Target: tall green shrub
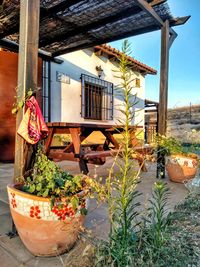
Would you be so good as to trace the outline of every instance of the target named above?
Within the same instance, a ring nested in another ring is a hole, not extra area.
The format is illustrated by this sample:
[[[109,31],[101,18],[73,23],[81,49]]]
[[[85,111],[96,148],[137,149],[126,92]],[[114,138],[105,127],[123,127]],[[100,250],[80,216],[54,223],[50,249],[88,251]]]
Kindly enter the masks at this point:
[[[149,200],[150,204],[150,206],[148,212],[149,212],[147,221],[149,225],[147,225],[148,232],[147,234],[149,242],[157,251],[163,245],[165,241],[164,232],[169,224],[169,220],[167,214],[167,204],[169,193],[169,189],[165,183],[161,181],[159,181],[155,183],[153,188],[152,199]]]
[[[120,149],[119,151],[120,157],[117,155],[111,168],[107,179],[106,180],[106,198],[109,210],[110,225],[109,244],[105,247],[104,254],[105,256],[105,249],[107,252],[107,261],[104,260],[101,266],[132,266],[134,244],[137,238],[136,237],[137,219],[138,213],[137,209],[140,204],[136,199],[139,194],[136,190],[139,172],[136,169],[135,163],[132,159],[132,155],[134,151],[130,146],[132,139],[131,126],[135,116],[134,106],[137,102],[136,94],[133,93],[133,86],[134,78],[130,68],[131,67],[127,57],[130,52],[130,46],[127,41],[124,41],[122,48],[122,54],[119,60],[119,69],[116,73],[116,77],[121,81],[116,92],[120,96],[122,103],[119,109],[123,118],[118,120],[120,125],[123,125],[122,139],[120,142]],[[114,165],[119,170],[113,174]]]

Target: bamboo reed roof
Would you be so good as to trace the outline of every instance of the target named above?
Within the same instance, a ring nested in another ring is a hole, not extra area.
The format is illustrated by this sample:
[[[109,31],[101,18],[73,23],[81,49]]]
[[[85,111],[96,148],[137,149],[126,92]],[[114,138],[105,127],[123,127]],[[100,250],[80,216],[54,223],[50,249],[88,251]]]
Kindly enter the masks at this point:
[[[69,52],[102,44],[112,41],[140,34],[157,30],[161,27],[155,19],[139,5],[137,0],[51,0],[40,0],[40,29],[39,48],[43,50],[53,57]],[[19,42],[19,22],[20,0],[0,0],[0,44],[8,41]],[[189,17],[178,18],[174,18],[170,11],[166,0],[146,0],[153,8],[159,17],[164,21],[169,19],[170,26],[174,26],[184,24]]]

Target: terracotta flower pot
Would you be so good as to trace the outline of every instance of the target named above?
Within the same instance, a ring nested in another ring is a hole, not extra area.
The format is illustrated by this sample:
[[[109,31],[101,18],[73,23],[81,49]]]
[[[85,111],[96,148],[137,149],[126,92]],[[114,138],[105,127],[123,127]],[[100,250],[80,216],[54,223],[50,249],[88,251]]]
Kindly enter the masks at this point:
[[[72,248],[76,241],[81,227],[83,223],[84,217],[80,212],[74,213],[70,206],[65,205],[61,210],[56,206],[51,209],[49,198],[44,198],[29,194],[16,189],[17,186],[8,185],[7,187],[10,205],[11,214],[19,235],[24,244],[31,253],[37,256],[53,256],[61,254]]]
[[[190,179],[194,178],[197,172],[197,159],[181,155],[173,155],[171,156],[166,158],[166,169],[168,173],[168,175],[171,181],[176,182],[182,183],[186,180],[190,180]]]

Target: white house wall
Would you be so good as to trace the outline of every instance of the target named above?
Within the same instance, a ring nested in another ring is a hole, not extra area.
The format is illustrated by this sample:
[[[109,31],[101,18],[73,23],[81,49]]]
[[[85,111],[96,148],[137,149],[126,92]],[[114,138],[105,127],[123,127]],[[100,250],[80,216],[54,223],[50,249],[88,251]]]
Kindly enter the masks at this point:
[[[114,119],[109,121],[85,119],[81,117],[81,74],[86,74],[98,78],[96,67],[100,65],[103,70],[103,74],[101,79],[114,83],[114,88],[120,83],[120,79],[113,77],[117,74],[112,71],[117,69],[117,63],[113,62],[113,63],[105,56],[96,56],[92,49],[86,49],[66,54],[60,57],[58,57],[64,61],[62,64],[51,63],[51,122],[64,122],[83,123],[106,124],[104,123],[113,124],[117,124],[117,118],[122,118],[122,113],[118,110],[118,106],[123,103],[118,97],[114,97]],[[135,110],[137,110],[134,124],[144,127],[144,97],[145,81],[144,76],[139,73],[134,72],[135,77],[139,78],[141,87],[133,89],[133,94],[137,93],[137,100],[138,102],[135,107]],[[56,79],[56,72],[65,73],[70,79],[70,83],[58,82]]]

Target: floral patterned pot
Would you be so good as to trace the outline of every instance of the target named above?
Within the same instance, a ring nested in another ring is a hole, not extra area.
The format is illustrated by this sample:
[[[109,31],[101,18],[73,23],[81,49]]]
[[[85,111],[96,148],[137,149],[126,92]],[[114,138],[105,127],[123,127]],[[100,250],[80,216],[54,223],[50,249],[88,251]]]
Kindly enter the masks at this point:
[[[84,216],[79,213],[81,212],[74,213],[70,205],[66,205],[59,209],[55,205],[51,210],[49,198],[38,197],[24,192],[17,189],[17,186],[9,185],[7,187],[10,206],[11,214],[19,235],[24,244],[31,253],[37,256],[53,256],[61,254],[69,250],[75,243],[78,237],[79,232],[84,220]]]
[[[175,182],[182,183],[187,180],[194,178],[197,172],[197,159],[181,155],[173,155],[171,156],[166,158],[166,169],[168,173],[168,175],[171,181]]]

